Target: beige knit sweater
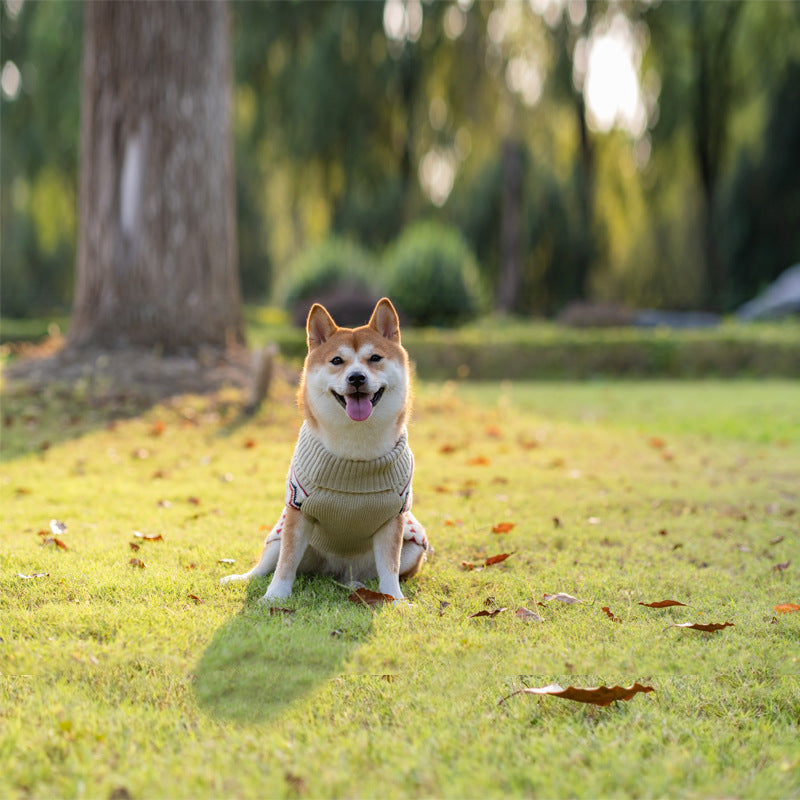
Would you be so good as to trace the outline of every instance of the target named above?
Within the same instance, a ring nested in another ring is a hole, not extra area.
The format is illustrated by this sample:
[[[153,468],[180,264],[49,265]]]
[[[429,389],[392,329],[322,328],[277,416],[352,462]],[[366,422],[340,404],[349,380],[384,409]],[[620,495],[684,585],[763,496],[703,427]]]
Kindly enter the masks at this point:
[[[287,479],[286,505],[299,510],[315,524],[311,536],[310,544],[320,550],[342,556],[354,555],[370,550],[372,536],[390,519],[410,509],[413,456],[404,433],[389,453],[374,460],[364,461],[339,458],[326,448],[305,423],[301,429]]]

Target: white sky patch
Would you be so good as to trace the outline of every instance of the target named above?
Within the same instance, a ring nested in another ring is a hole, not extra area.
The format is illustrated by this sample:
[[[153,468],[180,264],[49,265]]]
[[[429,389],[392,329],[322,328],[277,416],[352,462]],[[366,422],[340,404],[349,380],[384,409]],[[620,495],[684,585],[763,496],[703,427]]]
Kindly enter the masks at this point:
[[[635,138],[643,136],[647,129],[648,115],[638,78],[638,70],[641,63],[642,49],[631,24],[623,14],[616,14],[609,23],[595,28],[584,46],[585,52],[578,51],[574,63],[574,78],[576,87],[583,88],[589,124],[595,131],[608,132],[615,126],[625,129]]]

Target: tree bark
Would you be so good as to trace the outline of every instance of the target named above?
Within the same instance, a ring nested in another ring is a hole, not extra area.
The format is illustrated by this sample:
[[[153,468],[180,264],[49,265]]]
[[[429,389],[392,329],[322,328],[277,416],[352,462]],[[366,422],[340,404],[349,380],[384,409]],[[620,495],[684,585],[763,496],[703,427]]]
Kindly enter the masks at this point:
[[[224,0],[209,2],[136,2],[99,0],[86,4],[83,72],[79,230],[74,311],[68,340],[75,346],[123,347],[133,345],[159,346],[171,350],[244,341],[235,229],[235,192],[230,112],[232,84],[228,11]]]
[[[496,297],[496,310],[508,313],[514,311],[519,299],[519,292],[521,279],[522,257],[523,178],[524,160],[522,148],[519,143],[510,138],[503,141],[502,152],[503,178],[501,236],[501,267]]]

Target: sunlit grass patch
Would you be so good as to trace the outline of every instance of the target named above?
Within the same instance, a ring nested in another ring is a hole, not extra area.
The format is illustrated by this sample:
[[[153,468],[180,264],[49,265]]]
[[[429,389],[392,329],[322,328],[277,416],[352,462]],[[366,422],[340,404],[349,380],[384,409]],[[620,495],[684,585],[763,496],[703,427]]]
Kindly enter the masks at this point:
[[[288,385],[251,421],[238,420],[235,398],[183,398],[122,420],[68,402],[41,405],[29,397],[5,398],[0,492],[3,544],[0,559],[0,796],[106,797],[123,789],[132,796],[404,797],[795,796],[800,790],[796,746],[800,713],[800,613],[780,613],[774,606],[798,602],[800,448],[795,430],[800,390],[794,383],[606,383],[592,384],[420,384],[410,438],[416,456],[415,507],[435,550],[419,577],[406,586],[411,606],[365,608],[347,601],[348,591],[325,578],[302,577],[284,611],[257,604],[268,582],[219,587],[220,576],[250,567],[281,508],[285,476],[299,424]],[[601,709],[554,697],[509,694],[527,686],[629,686],[637,681],[656,690]],[[682,622],[733,624],[710,634],[674,626]],[[63,548],[48,543],[51,519],[64,521]],[[657,608],[646,606],[669,598],[686,605]],[[580,602],[544,599],[562,592]],[[516,616],[522,606],[540,619]]]

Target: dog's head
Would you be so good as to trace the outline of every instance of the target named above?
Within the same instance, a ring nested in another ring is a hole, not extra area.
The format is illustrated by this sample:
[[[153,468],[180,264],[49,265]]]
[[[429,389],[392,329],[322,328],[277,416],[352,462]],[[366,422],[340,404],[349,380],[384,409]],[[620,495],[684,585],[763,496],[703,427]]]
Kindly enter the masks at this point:
[[[346,431],[356,426],[388,428],[399,428],[406,422],[409,395],[408,358],[401,344],[398,315],[389,299],[383,298],[377,304],[367,325],[356,328],[338,327],[325,308],[318,304],[312,306],[307,319],[307,338],[308,348],[299,400],[306,416],[328,431]]]

